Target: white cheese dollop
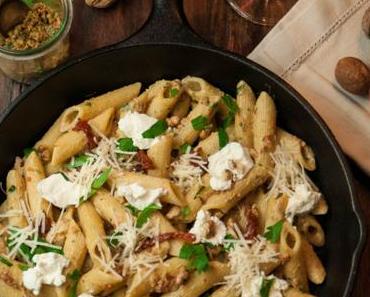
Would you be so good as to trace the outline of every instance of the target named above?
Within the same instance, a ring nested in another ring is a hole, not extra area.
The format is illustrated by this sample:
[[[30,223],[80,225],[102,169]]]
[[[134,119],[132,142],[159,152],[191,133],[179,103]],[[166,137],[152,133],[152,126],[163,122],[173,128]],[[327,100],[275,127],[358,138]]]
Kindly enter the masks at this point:
[[[310,212],[315,206],[319,200],[321,195],[320,193],[310,190],[306,184],[299,184],[295,187],[293,195],[288,199],[288,204],[285,213],[285,215],[289,222],[293,223],[294,217],[298,214],[302,214]]]
[[[140,210],[142,210],[146,207],[151,204],[155,204],[161,206],[159,199],[162,196],[167,194],[167,190],[162,188],[146,189],[137,183],[127,184],[122,183],[117,186],[116,195],[120,196],[124,196],[129,204]]]
[[[58,174],[53,174],[46,178],[40,181],[37,185],[37,189],[40,195],[55,206],[60,208],[64,208],[71,205],[78,205],[80,197],[81,198],[87,190],[83,186],[75,184],[69,181],[61,174],[57,173]]]
[[[243,292],[242,297],[260,297],[260,290],[262,286],[264,278],[265,279],[269,280],[273,279],[274,280],[269,292],[269,297],[284,297],[283,292],[288,289],[289,286],[287,282],[272,275],[266,277],[262,274],[263,275],[256,276],[252,278],[251,278],[247,284],[248,288],[243,290]]]
[[[209,243],[215,245],[222,244],[226,235],[227,230],[225,225],[220,219],[215,216],[211,216],[208,211],[200,210],[197,214],[193,227],[188,231],[196,236],[196,242]]]
[[[35,267],[29,269],[23,272],[22,275],[24,287],[31,291],[35,295],[39,295],[42,284],[57,286],[61,286],[65,282],[66,278],[62,273],[63,269],[69,265],[69,260],[62,255],[50,252],[42,254],[35,255],[32,260],[36,263]]]
[[[120,119],[118,124],[119,128],[127,137],[132,138],[134,145],[140,149],[149,149],[151,145],[157,142],[157,138],[143,138],[142,133],[146,131],[154,125],[158,120],[145,114],[140,114],[142,113],[128,111],[124,116],[124,117]]]
[[[208,166],[208,170],[211,177],[210,181],[210,185],[213,190],[222,191],[227,190],[231,188],[233,182],[240,180],[245,177],[248,172],[250,171],[254,164],[247,150],[243,146],[236,142],[231,142],[224,147],[219,151],[212,155],[208,159],[209,164]]]

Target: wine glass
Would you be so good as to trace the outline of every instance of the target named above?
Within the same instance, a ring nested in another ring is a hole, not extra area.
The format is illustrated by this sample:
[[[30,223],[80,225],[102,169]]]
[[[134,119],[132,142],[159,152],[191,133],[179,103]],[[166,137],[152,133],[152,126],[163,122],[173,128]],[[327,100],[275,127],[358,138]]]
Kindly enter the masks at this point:
[[[237,13],[244,18],[256,24],[267,26],[272,26],[276,24],[287,12],[298,0],[227,0],[228,2]]]

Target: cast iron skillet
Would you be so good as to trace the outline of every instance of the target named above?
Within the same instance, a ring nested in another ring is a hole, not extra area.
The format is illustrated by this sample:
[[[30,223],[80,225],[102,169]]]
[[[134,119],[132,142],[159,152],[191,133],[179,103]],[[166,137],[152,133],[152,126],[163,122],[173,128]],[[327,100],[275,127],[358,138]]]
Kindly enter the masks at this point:
[[[351,174],[341,151],[331,132],[313,109],[297,92],[271,72],[244,58],[231,53],[215,49],[201,41],[183,22],[182,0],[155,0],[153,12],[150,19],[141,31],[123,43],[94,52],[60,67],[32,86],[10,105],[6,111],[0,115],[0,178],[4,181],[6,173],[12,166],[15,156],[22,154],[22,149],[33,144],[42,135],[65,108],[77,103],[90,96],[104,92],[132,82],[141,81],[146,85],[162,78],[180,78],[190,74],[202,77],[224,90],[233,94],[237,80],[244,79],[258,92],[266,89],[274,98],[277,104],[279,125],[302,138],[312,146],[317,156],[318,169],[312,174],[312,178],[322,190],[330,205],[330,211],[322,220],[327,238],[326,246],[318,251],[328,273],[326,282],[320,286],[312,286],[312,291],[315,295],[331,297],[349,296],[355,276],[360,251],[364,241],[364,229],[356,199]]]

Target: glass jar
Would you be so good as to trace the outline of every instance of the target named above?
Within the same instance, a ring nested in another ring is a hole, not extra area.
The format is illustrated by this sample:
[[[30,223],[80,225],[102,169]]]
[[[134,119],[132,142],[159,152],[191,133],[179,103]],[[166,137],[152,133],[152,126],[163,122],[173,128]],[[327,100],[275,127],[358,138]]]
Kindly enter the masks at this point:
[[[69,34],[73,17],[73,7],[72,0],[46,0],[44,1],[34,1],[34,3],[39,3],[41,2],[47,5],[58,13],[61,19],[61,25],[58,31],[38,48],[23,50],[16,50],[3,47],[0,46],[0,69],[9,77],[20,82],[24,82],[32,78],[36,78],[47,71],[56,67],[67,59],[69,55]],[[2,1],[0,0],[0,5]]]

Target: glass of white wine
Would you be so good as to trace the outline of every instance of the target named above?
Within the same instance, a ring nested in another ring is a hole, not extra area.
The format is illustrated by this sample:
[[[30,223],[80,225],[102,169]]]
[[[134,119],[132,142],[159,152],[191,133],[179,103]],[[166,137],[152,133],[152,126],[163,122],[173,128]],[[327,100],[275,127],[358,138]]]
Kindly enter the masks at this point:
[[[298,0],[227,0],[228,2],[237,13],[244,18],[256,24],[267,26],[272,26],[276,24],[287,12]]]

